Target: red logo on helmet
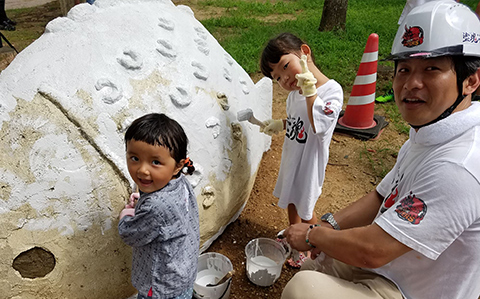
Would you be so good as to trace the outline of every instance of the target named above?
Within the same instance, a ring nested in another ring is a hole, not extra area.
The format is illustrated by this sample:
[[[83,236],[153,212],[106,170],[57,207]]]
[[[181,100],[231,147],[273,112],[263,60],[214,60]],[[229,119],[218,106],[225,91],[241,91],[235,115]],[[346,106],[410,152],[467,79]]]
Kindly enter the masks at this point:
[[[414,47],[419,45],[423,43],[424,35],[423,29],[420,27],[416,26],[412,27],[407,27],[405,24],[405,31],[402,37],[402,44],[406,47]]]
[[[395,211],[400,218],[409,222],[413,224],[418,224],[422,221],[425,216],[427,211],[427,207],[423,200],[418,198],[410,192],[411,194],[401,200],[399,205],[397,206]]]

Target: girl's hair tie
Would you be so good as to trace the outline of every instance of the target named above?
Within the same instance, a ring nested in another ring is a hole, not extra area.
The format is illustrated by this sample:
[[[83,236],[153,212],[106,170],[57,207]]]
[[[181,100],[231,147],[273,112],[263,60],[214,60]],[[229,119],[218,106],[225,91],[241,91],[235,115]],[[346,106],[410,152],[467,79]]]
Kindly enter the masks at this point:
[[[191,175],[195,171],[195,167],[193,165],[193,161],[188,157],[187,157],[184,162],[184,166],[183,171],[185,174],[189,174]]]
[[[190,167],[193,166],[193,162],[191,161],[189,157],[188,156],[185,160],[184,164],[186,167]]]

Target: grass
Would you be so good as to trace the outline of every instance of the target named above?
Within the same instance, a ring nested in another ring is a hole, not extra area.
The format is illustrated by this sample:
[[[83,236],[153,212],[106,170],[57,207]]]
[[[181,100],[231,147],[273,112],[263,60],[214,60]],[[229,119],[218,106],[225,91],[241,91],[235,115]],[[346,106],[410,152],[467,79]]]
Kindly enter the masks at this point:
[[[360,151],[359,155],[359,159],[362,160],[366,159],[368,162],[373,172],[373,176],[377,178],[381,179],[391,170],[393,166],[392,161],[395,161],[397,157],[399,148],[392,148],[392,146],[388,144],[384,144],[380,145],[378,150],[373,150],[367,147],[367,141],[362,144],[364,148]]]
[[[395,128],[399,133],[408,135],[409,134],[410,126],[404,121],[399,112],[394,102],[390,102],[383,105],[384,110],[387,117],[389,118],[390,122]]]
[[[268,40],[280,32],[289,31],[304,39],[311,47],[316,57],[316,62],[326,75],[336,80],[343,86],[352,86],[368,37],[372,33],[376,33],[380,36],[379,49],[379,56],[383,57],[389,54],[391,45],[396,31],[398,18],[403,8],[405,0],[350,0],[347,15],[347,22],[345,31],[321,32],[317,30],[319,25],[323,8],[323,0],[299,1],[282,1],[278,2],[268,1],[261,2],[253,1],[235,1],[222,0],[218,1],[205,1],[200,5],[209,6],[218,6],[230,8],[222,16],[202,21],[205,27],[215,36],[222,36],[218,41],[248,73],[258,72],[258,60],[263,47]],[[276,14],[275,20],[264,17],[269,14]]]
[[[11,43],[13,43],[14,47],[20,52],[43,34],[46,24],[53,19],[61,15],[60,6],[59,1],[54,1],[38,7],[8,10],[7,13],[8,17],[16,21],[17,21],[17,31],[1,31]],[[5,42],[3,46],[7,46]]]
[[[311,47],[316,57],[317,63],[326,75],[336,80],[343,86],[351,86],[353,81],[369,35],[376,32],[379,36],[379,59],[385,58],[390,52],[392,43],[398,27],[397,22],[405,4],[405,0],[349,0],[346,27],[345,31],[321,32],[317,31],[323,8],[323,0],[273,1],[208,0],[198,2],[201,8],[218,7],[226,8],[225,12],[220,16],[208,19],[202,21],[203,25],[218,39],[220,43],[248,73],[258,72],[258,61],[262,48],[268,40],[280,32],[289,31],[304,39]],[[473,0],[461,1],[474,9],[478,1]],[[276,16],[275,20],[264,17],[272,14]],[[379,62],[381,64],[392,65],[388,62]]]

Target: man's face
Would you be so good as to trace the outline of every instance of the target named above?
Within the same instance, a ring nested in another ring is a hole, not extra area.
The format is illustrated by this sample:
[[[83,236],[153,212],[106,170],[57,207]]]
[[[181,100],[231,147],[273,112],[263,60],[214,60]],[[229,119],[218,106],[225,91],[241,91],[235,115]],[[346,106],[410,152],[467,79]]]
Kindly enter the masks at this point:
[[[413,125],[423,125],[435,119],[454,103],[458,95],[456,80],[456,75],[453,69],[452,59],[441,57],[427,59],[419,58],[400,60],[398,63],[393,83],[395,101],[404,120]]]

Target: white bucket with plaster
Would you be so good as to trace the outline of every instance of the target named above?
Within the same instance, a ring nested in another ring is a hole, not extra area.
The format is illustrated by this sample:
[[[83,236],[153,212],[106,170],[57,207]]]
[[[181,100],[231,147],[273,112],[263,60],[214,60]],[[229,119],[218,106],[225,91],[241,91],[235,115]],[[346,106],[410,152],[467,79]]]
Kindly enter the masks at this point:
[[[246,270],[249,280],[255,284],[261,286],[270,286],[280,277],[282,268],[286,258],[287,258],[290,253],[290,249],[285,247],[274,240],[266,238],[258,238],[250,241],[245,247],[246,259]]]
[[[194,298],[201,299],[227,299],[230,294],[231,284],[232,278],[217,286],[209,287],[205,285],[215,283],[221,279],[226,274],[233,269],[231,261],[223,255],[219,253],[209,252],[211,253],[205,253],[200,255],[198,261],[197,277],[194,283]]]

